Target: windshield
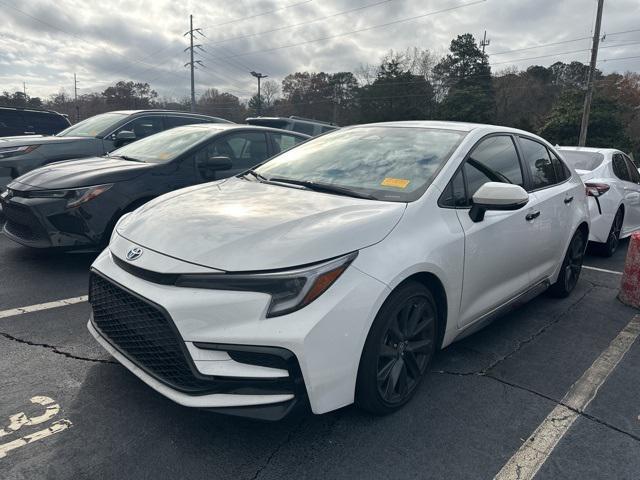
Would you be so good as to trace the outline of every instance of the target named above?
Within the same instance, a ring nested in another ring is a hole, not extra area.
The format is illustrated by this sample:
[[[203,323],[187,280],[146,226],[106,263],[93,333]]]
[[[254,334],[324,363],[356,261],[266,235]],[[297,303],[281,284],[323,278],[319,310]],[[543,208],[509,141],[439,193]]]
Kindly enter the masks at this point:
[[[585,170],[590,171],[595,169],[601,165],[604,159],[604,155],[600,153],[596,152],[582,151],[560,150],[563,157],[575,170]]]
[[[440,166],[444,164],[464,137],[466,132],[428,128],[371,126],[338,130],[304,143],[285,152],[255,170],[266,179],[274,178],[289,179],[334,185],[370,195],[377,199],[402,202],[415,200],[426,190]]]
[[[79,136],[80,137],[94,137],[101,133],[101,132],[125,118],[128,115],[121,113],[106,113],[94,116],[80,122],[58,133],[56,136],[63,137]]]
[[[170,129],[141,139],[111,152],[108,156],[121,156],[129,159],[141,161],[148,163],[166,163],[171,161],[198,143],[208,138],[218,130],[209,126],[205,127],[187,126]]]

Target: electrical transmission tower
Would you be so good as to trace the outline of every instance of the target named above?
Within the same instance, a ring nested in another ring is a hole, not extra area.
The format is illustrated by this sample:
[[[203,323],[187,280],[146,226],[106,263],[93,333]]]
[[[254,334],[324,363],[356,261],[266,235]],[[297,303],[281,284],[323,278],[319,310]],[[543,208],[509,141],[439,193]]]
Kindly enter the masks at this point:
[[[485,29],[483,39],[480,43],[480,45],[482,48],[482,52],[484,55],[485,51],[485,47],[490,45],[490,39],[487,39],[487,33]]]
[[[197,48],[202,50],[202,45],[198,44],[194,44],[195,35],[196,31],[199,35],[203,35],[200,28],[193,29],[193,15],[190,15],[190,30],[183,35],[184,36],[190,35],[190,46],[184,49],[185,52],[190,51],[190,61],[183,66],[190,66],[191,100],[190,108],[191,112],[195,112],[195,86],[194,71],[196,68],[196,64],[203,66],[203,63],[199,60],[194,60],[194,49]]]

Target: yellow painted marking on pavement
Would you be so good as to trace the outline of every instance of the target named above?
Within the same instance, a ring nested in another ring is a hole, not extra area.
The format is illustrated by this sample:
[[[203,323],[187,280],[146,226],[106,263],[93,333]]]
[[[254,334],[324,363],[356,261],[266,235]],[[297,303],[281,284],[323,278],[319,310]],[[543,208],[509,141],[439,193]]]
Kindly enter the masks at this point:
[[[534,478],[541,467],[578,417],[586,408],[593,399],[610,374],[614,370],[640,334],[640,315],[636,315],[600,355],[592,365],[570,389],[560,402],[545,419],[497,474],[494,480],[509,480],[513,479],[526,480]]]
[[[60,300],[38,304],[6,310],[0,311],[0,319],[40,311],[86,302],[88,299],[87,295]]]
[[[52,424],[47,428],[25,436],[21,438],[8,443],[2,444],[0,446],[0,459],[5,458],[8,452],[42,439],[46,438],[50,436],[65,430],[72,426],[72,424],[69,420],[63,419]]]
[[[0,430],[0,437],[6,436],[11,434],[25,426],[39,425],[50,420],[59,413],[60,407],[52,398],[45,396],[35,396],[30,399],[31,403],[40,405],[46,407],[45,411],[42,415],[31,417],[27,417],[23,411],[9,417],[10,423],[6,428]],[[4,458],[8,452],[63,431],[73,425],[67,418],[53,423],[49,427],[24,436],[23,437],[0,445],[0,459]]]

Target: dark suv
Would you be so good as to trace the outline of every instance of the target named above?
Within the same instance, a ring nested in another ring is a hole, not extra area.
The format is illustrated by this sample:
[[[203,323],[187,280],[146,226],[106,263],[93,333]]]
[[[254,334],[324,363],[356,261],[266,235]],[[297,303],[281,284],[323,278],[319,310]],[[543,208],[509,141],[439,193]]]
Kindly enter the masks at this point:
[[[0,192],[12,180],[35,168],[57,161],[87,157],[100,156],[135,140],[178,126],[199,123],[233,123],[217,117],[165,110],[131,110],[127,111],[115,111],[96,115],[67,128],[53,136],[40,136],[30,135],[0,138]]]
[[[70,123],[66,116],[54,111],[17,107],[0,107],[0,137],[30,135],[53,135],[69,127]]]

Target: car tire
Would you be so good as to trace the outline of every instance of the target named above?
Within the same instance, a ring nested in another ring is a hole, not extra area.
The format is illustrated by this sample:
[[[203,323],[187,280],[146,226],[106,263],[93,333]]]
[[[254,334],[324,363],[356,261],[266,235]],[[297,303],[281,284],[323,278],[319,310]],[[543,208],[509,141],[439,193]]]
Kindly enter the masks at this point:
[[[361,357],[356,387],[355,403],[359,408],[377,415],[389,414],[399,409],[411,399],[425,374],[435,352],[438,332],[438,306],[431,291],[419,282],[408,281],[396,289],[386,300],[377,315],[368,334]]]
[[[559,298],[564,298],[569,296],[577,284],[581,271],[587,243],[587,239],[583,231],[580,229],[575,232],[570,243],[562,263],[561,270],[557,280],[549,289],[549,293],[553,296]]]
[[[606,242],[598,244],[598,253],[604,257],[611,257],[617,250],[619,243],[624,216],[624,212],[621,207],[617,212],[615,216]]]

